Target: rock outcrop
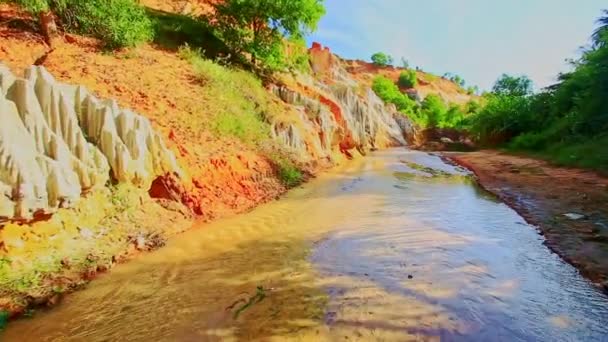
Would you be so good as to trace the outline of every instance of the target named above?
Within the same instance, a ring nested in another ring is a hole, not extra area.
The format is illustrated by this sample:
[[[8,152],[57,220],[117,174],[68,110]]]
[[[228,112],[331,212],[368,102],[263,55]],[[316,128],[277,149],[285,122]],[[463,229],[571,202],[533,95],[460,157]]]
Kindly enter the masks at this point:
[[[339,152],[351,158],[353,149],[364,155],[370,150],[406,144],[406,138],[412,138],[415,133],[415,126],[408,118],[398,113],[394,106],[386,105],[370,88],[361,88],[359,83],[347,72],[337,57],[332,54],[329,49],[315,43],[309,51],[314,77],[306,75],[299,75],[295,86],[272,86],[270,90],[283,101],[293,106],[298,114],[287,121],[272,121],[272,133],[275,139],[304,159],[331,158],[334,152]]]
[[[81,86],[75,86],[59,83],[43,67],[33,66],[26,70],[24,79],[15,76],[0,63],[0,220],[31,220],[37,214],[49,214],[61,207],[70,207],[84,192],[107,184],[110,178],[117,182],[129,182],[147,189],[156,177],[169,173],[182,174],[173,154],[165,145],[161,136],[154,132],[148,119],[129,110],[120,109],[115,101],[98,99]]]

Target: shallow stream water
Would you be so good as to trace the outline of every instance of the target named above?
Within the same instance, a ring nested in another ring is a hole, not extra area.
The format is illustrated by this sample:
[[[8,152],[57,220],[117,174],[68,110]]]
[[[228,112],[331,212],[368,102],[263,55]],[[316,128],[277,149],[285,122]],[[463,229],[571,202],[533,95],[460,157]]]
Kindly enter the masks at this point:
[[[542,244],[544,239],[514,211],[477,187],[465,170],[458,169],[427,153],[395,149],[376,153],[325,175],[289,193],[284,199],[262,206],[247,214],[203,225],[172,240],[165,248],[121,266],[91,283],[87,289],[68,296],[57,308],[11,324],[0,340],[5,341],[204,341],[208,340],[393,341],[421,340],[466,341],[608,341],[608,299]]]

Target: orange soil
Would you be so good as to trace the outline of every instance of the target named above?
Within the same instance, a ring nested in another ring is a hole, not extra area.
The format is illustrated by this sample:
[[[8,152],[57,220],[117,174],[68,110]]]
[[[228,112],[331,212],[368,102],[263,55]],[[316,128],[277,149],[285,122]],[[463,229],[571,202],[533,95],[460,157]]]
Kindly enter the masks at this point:
[[[452,160],[474,171],[483,186],[517,211],[532,224],[537,225],[546,238],[546,245],[580,270],[583,275],[602,286],[608,292],[608,179],[590,171],[552,166],[545,162],[529,158],[505,154],[494,151],[479,151],[481,152],[445,154]],[[565,217],[567,213],[585,214],[585,218],[574,220]]]
[[[109,54],[103,54],[95,40],[72,35],[66,37],[66,43],[62,43],[46,56],[47,47],[37,32],[12,27],[7,21],[17,19],[28,21],[29,17],[12,6],[3,4],[0,8],[0,35],[0,61],[6,64],[17,74],[22,74],[24,68],[39,60],[58,80],[72,84],[82,84],[102,98],[115,98],[121,107],[131,108],[150,119],[157,130],[161,131],[193,180],[192,184],[187,184],[181,194],[185,203],[196,213],[207,219],[247,210],[260,203],[276,197],[285,189],[276,178],[271,163],[250,147],[234,139],[220,139],[210,133],[206,124],[209,118],[203,110],[201,91],[202,86],[197,82],[190,64],[178,57],[174,51],[164,50],[157,46],[147,45],[132,50]]]

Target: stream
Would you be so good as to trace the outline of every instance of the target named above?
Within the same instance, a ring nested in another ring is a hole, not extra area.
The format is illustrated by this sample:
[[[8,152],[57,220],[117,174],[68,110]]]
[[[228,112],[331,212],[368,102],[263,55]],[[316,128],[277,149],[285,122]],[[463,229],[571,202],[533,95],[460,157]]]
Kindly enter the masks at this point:
[[[405,149],[393,149],[374,153],[325,174],[288,193],[283,199],[259,207],[251,212],[200,226],[171,240],[165,248],[140,257],[93,281],[86,289],[67,296],[58,307],[36,313],[33,318],[14,321],[0,337],[1,341],[214,341],[218,340],[381,341],[608,341],[608,297],[596,289],[573,268],[543,246],[543,238],[514,211],[478,187],[466,171],[443,162],[439,157]]]

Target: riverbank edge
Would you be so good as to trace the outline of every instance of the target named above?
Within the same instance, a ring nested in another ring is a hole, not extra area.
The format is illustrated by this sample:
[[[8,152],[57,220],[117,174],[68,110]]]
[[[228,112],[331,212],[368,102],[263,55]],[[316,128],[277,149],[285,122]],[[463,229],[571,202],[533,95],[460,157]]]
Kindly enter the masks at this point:
[[[579,262],[568,256],[568,248],[560,244],[556,236],[547,233],[549,227],[541,221],[538,217],[529,211],[527,205],[517,200],[511,195],[507,194],[501,187],[496,186],[497,184],[492,182],[489,177],[485,177],[484,171],[480,166],[461,158],[467,152],[440,152],[438,154],[442,160],[448,163],[454,164],[467,169],[472,173],[475,180],[481,188],[497,197],[500,201],[508,206],[522,216],[527,223],[535,227],[537,232],[544,237],[543,245],[556,254],[563,260],[577,269],[583,277],[584,277],[599,290],[608,295],[608,274],[603,274],[589,268],[585,261]],[[516,193],[522,194],[523,190],[516,190]],[[605,279],[602,281],[597,281],[598,277]]]
[[[140,224],[126,220],[116,222],[124,225],[131,224],[137,226],[143,231],[154,237],[153,243],[145,243],[140,246],[141,241],[134,239],[109,257],[110,262],[104,262],[97,260],[92,260],[88,268],[81,265],[68,265],[56,272],[44,275],[49,278],[45,283],[43,295],[26,297],[27,302],[19,306],[6,308],[3,304],[14,303],[19,294],[13,293],[5,293],[0,296],[0,333],[4,329],[5,325],[15,320],[29,318],[38,311],[51,310],[62,302],[65,297],[75,292],[86,289],[89,284],[97,278],[110,273],[112,269],[120,265],[145,256],[149,253],[162,249],[169,240],[189,231],[202,228],[215,221],[245,214],[254,210],[262,205],[276,201],[280,201],[288,192],[297,187],[302,186],[321,175],[348,166],[354,161],[366,157],[360,156],[352,159],[339,159],[331,165],[319,166],[313,171],[304,173],[300,183],[289,187],[284,187],[255,202],[249,207],[243,210],[211,218],[198,218],[188,211],[187,215],[184,211],[188,210],[183,204],[173,203],[179,208],[170,208],[165,200],[156,200],[147,196],[145,200],[140,196],[141,205],[135,211],[144,215],[150,206],[162,207],[171,218],[164,217],[155,221],[154,226],[161,226],[169,223],[177,217],[181,219],[180,224],[172,229],[161,231],[150,229],[144,224]],[[54,291],[55,279],[59,280],[65,288],[60,292]],[[278,179],[278,174],[271,177]],[[65,209],[66,213],[73,209]]]

